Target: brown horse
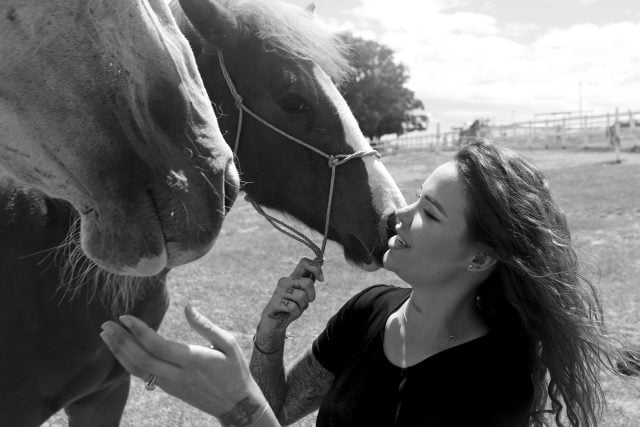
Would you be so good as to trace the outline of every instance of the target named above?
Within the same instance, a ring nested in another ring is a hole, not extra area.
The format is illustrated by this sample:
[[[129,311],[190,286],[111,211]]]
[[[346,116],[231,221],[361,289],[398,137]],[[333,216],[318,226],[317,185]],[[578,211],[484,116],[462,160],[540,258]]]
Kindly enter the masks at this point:
[[[95,276],[83,274],[91,262],[79,256],[69,268],[67,252],[77,252],[73,237],[77,230],[72,224],[77,216],[69,205],[6,181],[0,189],[0,218],[14,217],[10,224],[0,220],[0,355],[0,425],[38,425],[63,407],[72,425],[113,425],[119,422],[129,389],[129,376],[117,363],[99,339],[100,323],[129,311],[157,329],[169,304],[163,274],[153,278],[121,280],[99,273]],[[221,5],[212,1],[182,0],[186,16],[173,4],[174,10],[195,51],[200,72],[220,118],[220,124],[230,144],[234,144],[240,111],[220,68],[219,51],[224,53],[230,78],[247,107],[271,125],[331,156],[370,150],[355,121],[330,78],[339,79],[348,65],[334,39],[319,29],[309,17],[270,2]],[[258,202],[288,214],[323,232],[331,171],[324,156],[294,142],[255,117],[244,116],[237,153],[246,192]],[[344,246],[346,259],[369,270],[379,267],[388,236],[386,225],[390,213],[404,204],[401,193],[378,158],[372,156],[352,159],[337,168],[329,236]],[[56,253],[47,250],[59,246],[63,248]]]
[[[3,0],[0,6],[0,170],[52,196],[68,200],[81,214],[81,244],[87,255],[100,267],[115,273],[143,276],[155,275],[164,269],[197,259],[210,249],[219,231],[224,215],[236,194],[237,177],[231,161],[231,153],[220,132],[188,44],[177,27],[165,2],[161,0]]]

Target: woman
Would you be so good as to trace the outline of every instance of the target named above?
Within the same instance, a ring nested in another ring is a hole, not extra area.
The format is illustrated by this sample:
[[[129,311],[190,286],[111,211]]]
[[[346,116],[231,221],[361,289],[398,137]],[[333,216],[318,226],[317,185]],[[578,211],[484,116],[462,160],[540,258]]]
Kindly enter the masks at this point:
[[[601,308],[593,286],[581,277],[565,218],[552,198],[546,180],[538,170],[511,151],[479,140],[459,150],[451,161],[437,168],[421,187],[416,202],[397,212],[397,235],[392,238],[384,262],[409,288],[381,285],[368,288],[351,299],[331,320],[308,352],[286,373],[282,359],[286,329],[314,299],[313,277],[323,279],[320,267],[304,259],[289,278],[281,279],[260,320],[250,365],[251,376],[232,336],[188,311],[189,321],[207,337],[219,351],[192,348],[191,355],[179,344],[165,341],[128,315],[122,319],[134,336],[113,323],[106,324],[103,338],[130,373],[143,377],[155,372],[161,388],[218,417],[224,425],[245,425],[224,420],[234,410],[256,425],[288,424],[319,408],[317,425],[347,425],[512,426],[543,425],[545,414],[551,412],[559,425],[596,425],[604,399],[598,377],[601,364],[613,370],[622,357],[603,328]],[[256,382],[260,386],[269,406],[257,391]],[[200,371],[190,365],[208,365]]]

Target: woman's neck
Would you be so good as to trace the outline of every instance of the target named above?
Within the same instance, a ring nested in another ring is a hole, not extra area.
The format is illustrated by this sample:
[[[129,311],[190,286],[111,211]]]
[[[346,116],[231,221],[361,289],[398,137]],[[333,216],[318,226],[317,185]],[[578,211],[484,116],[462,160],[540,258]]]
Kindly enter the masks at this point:
[[[487,327],[477,311],[475,304],[475,295],[471,294],[457,297],[448,293],[440,293],[423,291],[414,289],[406,304],[401,307],[403,321],[406,322],[407,335],[417,337],[422,336],[451,341],[456,340],[462,342],[467,338],[471,338],[486,333]]]

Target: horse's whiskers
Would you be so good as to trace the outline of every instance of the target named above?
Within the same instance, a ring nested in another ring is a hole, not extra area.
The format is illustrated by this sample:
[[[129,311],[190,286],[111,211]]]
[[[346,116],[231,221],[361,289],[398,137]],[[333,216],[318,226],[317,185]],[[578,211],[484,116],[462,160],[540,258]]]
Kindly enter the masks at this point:
[[[220,195],[219,193],[214,186],[203,172],[200,172],[204,179],[212,190],[214,194],[218,196]]]
[[[73,224],[70,231],[61,245],[56,248],[54,261],[61,264],[59,289],[62,293],[60,302],[76,299],[82,290],[86,290],[88,303],[98,297],[102,303],[110,307],[113,314],[127,313],[131,310],[141,291],[145,287],[141,286],[144,279],[113,274],[104,270],[87,258],[82,249],[80,242],[79,217]]]
[[[199,157],[202,157],[202,155],[199,151],[191,136],[192,135],[186,134],[185,136],[189,141],[192,146],[194,151],[196,152]]]
[[[189,214],[188,209],[185,203],[183,202],[180,203],[182,204],[185,214],[187,227],[189,227],[190,223],[189,222]]]

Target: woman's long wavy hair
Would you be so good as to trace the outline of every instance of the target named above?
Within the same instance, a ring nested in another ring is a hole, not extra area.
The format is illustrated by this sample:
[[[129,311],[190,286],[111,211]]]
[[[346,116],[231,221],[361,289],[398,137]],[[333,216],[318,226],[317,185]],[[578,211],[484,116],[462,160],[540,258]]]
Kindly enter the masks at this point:
[[[543,426],[549,412],[553,413],[557,425],[563,426],[565,417],[570,426],[596,426],[606,402],[599,380],[601,366],[614,371],[617,362],[624,360],[615,341],[608,334],[604,326],[602,310],[596,290],[592,283],[581,275],[565,216],[554,201],[545,178],[539,170],[510,150],[479,140],[461,149],[454,157],[457,169],[466,187],[469,206],[466,216],[470,239],[488,250],[498,261],[494,273],[479,287],[478,300],[481,313],[492,329],[496,329],[507,335],[512,343],[521,343],[530,364],[534,393],[530,425]]]

